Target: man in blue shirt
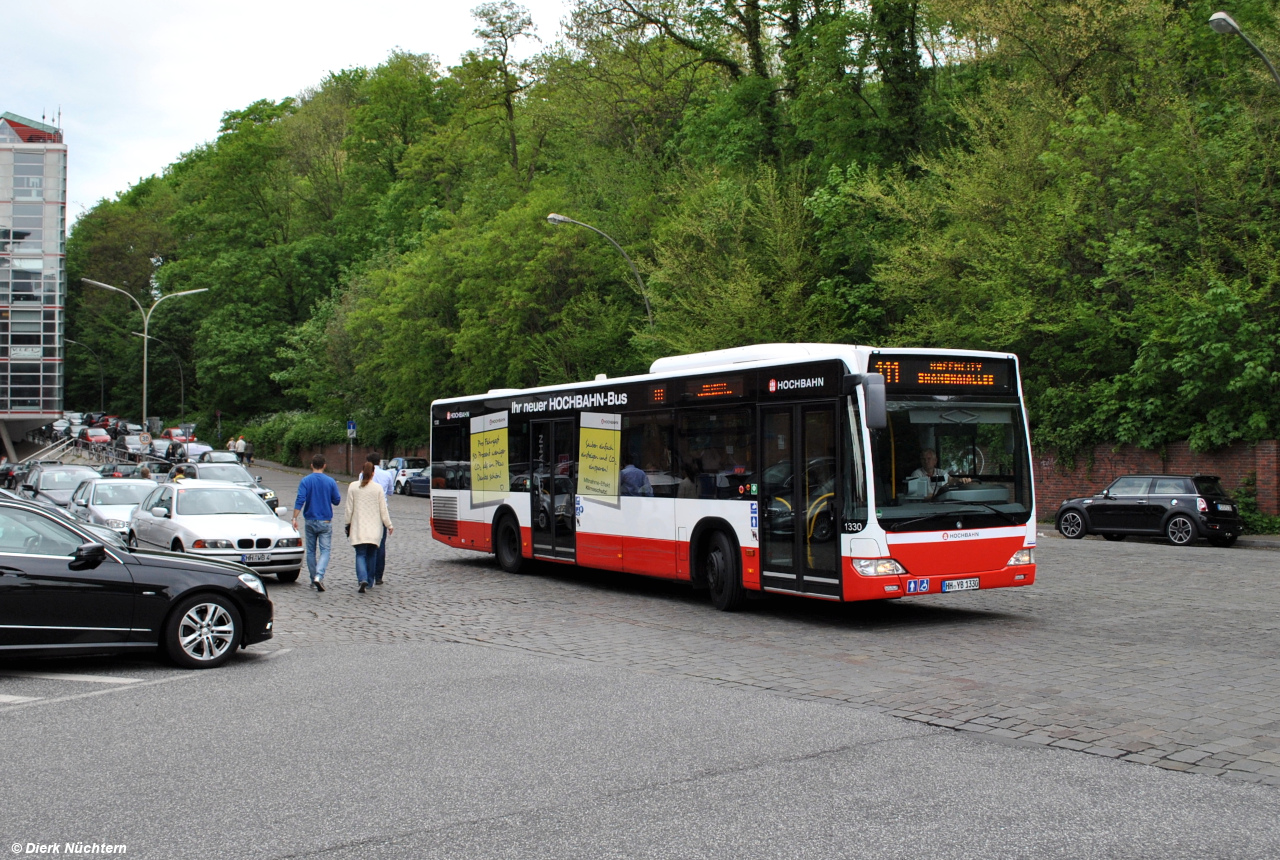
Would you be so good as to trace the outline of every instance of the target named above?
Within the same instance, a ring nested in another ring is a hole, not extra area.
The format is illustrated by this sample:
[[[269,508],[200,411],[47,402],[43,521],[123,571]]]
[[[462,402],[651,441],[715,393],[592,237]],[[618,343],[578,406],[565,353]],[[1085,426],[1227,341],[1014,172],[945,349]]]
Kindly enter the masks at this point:
[[[304,478],[300,483],[292,517],[292,524],[296,532],[299,512],[305,517],[305,540],[307,565],[313,588],[320,592],[325,591],[323,581],[331,553],[333,506],[341,504],[341,495],[336,481],[324,473],[327,461],[323,455],[317,453],[312,459],[312,473]]]
[[[654,494],[651,484],[645,472],[635,465],[632,458],[624,458],[625,467],[620,471],[620,493],[624,496],[653,496]]]

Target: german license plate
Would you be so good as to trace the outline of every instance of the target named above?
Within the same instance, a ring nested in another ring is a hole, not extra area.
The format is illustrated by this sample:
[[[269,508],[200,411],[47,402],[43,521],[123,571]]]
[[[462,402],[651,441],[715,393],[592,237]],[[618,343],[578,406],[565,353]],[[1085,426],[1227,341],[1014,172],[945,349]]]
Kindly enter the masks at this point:
[[[1232,512],[1234,509],[1232,505],[1228,504],[1222,504],[1220,503],[1216,506],[1219,511],[1223,511]]]
[[[252,553],[242,555],[241,560],[242,563],[264,562],[269,562],[271,559],[271,553]]]
[[[979,578],[966,579],[946,581],[942,582],[942,592],[946,593],[950,592],[979,589]]]

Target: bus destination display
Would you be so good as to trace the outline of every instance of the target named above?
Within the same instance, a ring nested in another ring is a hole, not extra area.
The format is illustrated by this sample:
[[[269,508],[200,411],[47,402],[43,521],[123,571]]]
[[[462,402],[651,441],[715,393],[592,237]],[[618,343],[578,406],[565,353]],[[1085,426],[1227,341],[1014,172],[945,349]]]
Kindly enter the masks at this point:
[[[943,393],[976,393],[1015,394],[1012,360],[1007,359],[982,359],[970,357],[956,358],[933,356],[891,355],[876,355],[871,358],[870,371],[884,375],[886,390]]]

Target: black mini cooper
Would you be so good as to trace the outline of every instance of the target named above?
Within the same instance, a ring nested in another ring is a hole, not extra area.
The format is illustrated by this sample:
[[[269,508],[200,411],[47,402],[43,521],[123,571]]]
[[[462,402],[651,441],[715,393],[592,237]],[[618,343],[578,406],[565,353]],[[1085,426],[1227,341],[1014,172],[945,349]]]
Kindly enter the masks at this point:
[[[1066,500],[1057,513],[1056,528],[1065,538],[1078,539],[1088,534],[1098,534],[1109,540],[1122,540],[1129,535],[1164,535],[1174,545],[1185,546],[1202,536],[1216,546],[1231,546],[1243,529],[1237,502],[1225,493],[1217,477],[1202,475],[1133,475],[1119,478],[1097,496]]]

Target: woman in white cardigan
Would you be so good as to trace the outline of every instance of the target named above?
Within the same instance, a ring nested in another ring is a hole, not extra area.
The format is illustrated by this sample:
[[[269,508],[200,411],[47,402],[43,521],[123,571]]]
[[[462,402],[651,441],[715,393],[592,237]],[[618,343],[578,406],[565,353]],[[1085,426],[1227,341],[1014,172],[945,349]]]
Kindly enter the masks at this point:
[[[345,517],[349,541],[355,551],[357,576],[359,583],[359,593],[363,593],[369,588],[373,587],[378,549],[381,542],[384,526],[388,534],[394,532],[384,492],[381,486],[372,480],[375,467],[371,462],[365,461],[359,480],[350,483],[345,506]]]

